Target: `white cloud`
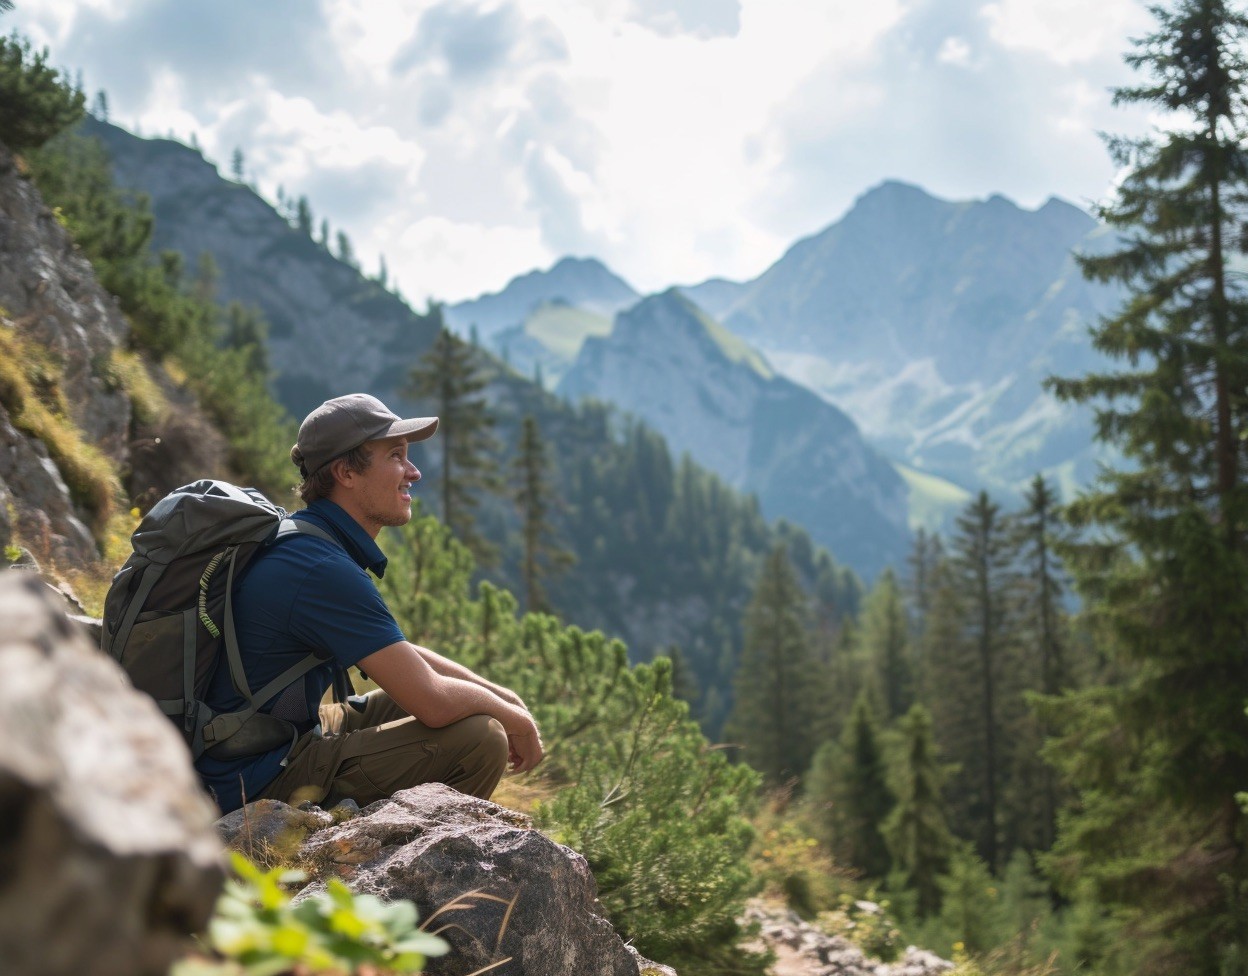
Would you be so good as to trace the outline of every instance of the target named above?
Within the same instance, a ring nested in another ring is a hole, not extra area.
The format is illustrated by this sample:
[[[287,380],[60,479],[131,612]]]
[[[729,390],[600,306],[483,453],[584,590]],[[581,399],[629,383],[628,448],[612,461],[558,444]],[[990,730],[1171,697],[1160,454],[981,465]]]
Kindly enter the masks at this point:
[[[937,55],[937,62],[958,67],[969,67],[971,63],[971,48],[965,39],[955,36],[948,36],[942,43]]]
[[[798,236],[826,227],[861,192],[885,178],[900,177],[947,196],[983,196],[1000,191],[1030,205],[1056,193],[1080,200],[1097,195],[1113,174],[1094,130],[1129,131],[1108,103],[1107,86],[1128,79],[1120,55],[1142,24],[1133,0],[993,0],[672,0],[275,0],[259,6],[228,0],[187,13],[171,0],[49,0],[37,7],[20,3],[8,20],[53,44],[53,60],[83,67],[90,88],[108,89],[114,119],[149,132],[196,133],[208,156],[225,165],[238,145],[265,192],[309,196],[314,212],[349,233],[366,268],[374,268],[381,252],[409,295],[464,299],[570,252],[596,255],[643,290],[715,275],[744,278],[759,273]]]
[[[1118,56],[1123,52],[1125,38],[1137,34],[1147,18],[1143,6],[1134,0],[1101,0],[1091,5],[1084,0],[1000,0],[983,6],[982,13],[988,22],[991,38],[1006,49],[1036,52],[1063,66]]]
[[[502,288],[514,273],[516,254],[530,255],[531,263],[526,268],[553,263],[559,255],[545,249],[536,229],[506,225],[489,226],[428,217],[406,225],[396,216],[383,221],[364,244],[385,253],[391,271],[404,294],[417,303],[427,297],[458,299]]]

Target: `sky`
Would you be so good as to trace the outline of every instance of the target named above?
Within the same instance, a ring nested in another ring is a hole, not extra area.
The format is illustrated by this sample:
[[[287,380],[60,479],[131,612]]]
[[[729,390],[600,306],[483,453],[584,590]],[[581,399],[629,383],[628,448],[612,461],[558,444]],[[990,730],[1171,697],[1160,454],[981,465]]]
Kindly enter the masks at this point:
[[[0,16],[0,30],[20,30],[72,75],[80,71],[88,95],[106,91],[110,120],[142,135],[193,139],[226,176],[236,147],[242,149],[246,176],[266,197],[306,195],[316,219],[348,234],[366,272],[375,272],[383,255],[390,277],[409,299],[457,301],[502,288],[511,277],[570,256],[598,258],[643,293],[718,276],[742,281],[759,275],[793,243],[837,221],[863,193],[887,179],[905,180],[945,199],[981,199],[999,193],[1030,209],[1055,196],[1085,207],[1106,196],[1116,175],[1098,132],[1138,134],[1151,124],[1143,111],[1112,107],[1110,89],[1134,80],[1121,57],[1152,23],[1137,0],[471,0],[16,0],[16,10]]]

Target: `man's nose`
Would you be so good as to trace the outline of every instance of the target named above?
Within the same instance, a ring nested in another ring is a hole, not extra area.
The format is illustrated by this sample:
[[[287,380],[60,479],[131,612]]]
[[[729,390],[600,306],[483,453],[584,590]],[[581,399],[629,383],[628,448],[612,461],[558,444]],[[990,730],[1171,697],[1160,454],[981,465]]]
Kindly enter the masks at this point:
[[[413,482],[418,482],[421,478],[421,473],[417,467],[409,460],[406,461],[406,472],[408,479]]]

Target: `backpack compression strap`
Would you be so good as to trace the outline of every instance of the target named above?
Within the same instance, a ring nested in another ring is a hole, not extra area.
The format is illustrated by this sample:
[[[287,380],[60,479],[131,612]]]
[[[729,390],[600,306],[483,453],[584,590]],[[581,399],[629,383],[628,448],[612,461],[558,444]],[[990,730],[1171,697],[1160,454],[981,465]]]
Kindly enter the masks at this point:
[[[203,728],[204,748],[220,743],[238,731],[267,701],[317,666],[327,662],[316,654],[309,654],[265,685],[257,694],[253,695],[243,669],[232,612],[232,598],[234,561],[231,557],[227,581],[224,629],[226,656],[235,688],[247,701],[247,707],[240,711],[218,715]],[[338,540],[324,530],[303,520],[285,518],[281,522],[273,542],[297,534],[313,535],[340,547]]]
[[[227,582],[224,621],[224,640],[226,655],[232,681],[236,690],[251,704],[253,697],[242,665],[233,618],[232,605],[234,562],[231,558]],[[327,531],[304,520],[283,518],[271,544],[298,534],[312,535],[341,548],[337,539]],[[267,699],[259,698],[256,706],[262,705]]]

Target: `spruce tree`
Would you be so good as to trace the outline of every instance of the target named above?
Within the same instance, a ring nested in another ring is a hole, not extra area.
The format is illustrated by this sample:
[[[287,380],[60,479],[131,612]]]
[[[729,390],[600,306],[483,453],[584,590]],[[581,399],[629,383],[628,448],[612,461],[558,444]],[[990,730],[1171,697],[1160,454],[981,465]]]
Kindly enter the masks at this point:
[[[946,561],[940,534],[930,534],[921,529],[916,532],[913,549],[908,559],[909,571],[906,586],[911,632],[911,660],[916,699],[925,700],[927,676],[930,670],[931,646],[929,631],[929,618],[934,618],[934,611],[940,588],[939,574]]]
[[[1157,26],[1126,59],[1146,80],[1115,92],[1115,101],[1170,112],[1174,125],[1145,140],[1110,139],[1111,152],[1129,173],[1099,216],[1119,233],[1117,251],[1080,258],[1088,278],[1124,285],[1130,293],[1122,308],[1094,329],[1094,346],[1119,362],[1115,370],[1052,383],[1059,397],[1098,404],[1098,435],[1123,450],[1131,466],[1109,472],[1072,510],[1076,523],[1096,531],[1069,563],[1117,657],[1122,679],[1114,688],[1079,692],[1062,710],[1067,738],[1051,751],[1080,792],[1079,805],[1063,822],[1051,864],[1072,885],[1087,884],[1123,930],[1104,963],[1107,972],[1136,972],[1146,959],[1151,973],[1217,976],[1248,973],[1248,823],[1233,798],[1248,780],[1248,725],[1242,710],[1248,683],[1248,506],[1242,454],[1248,435],[1248,306],[1240,268],[1245,260],[1244,208],[1248,198],[1248,156],[1245,137],[1248,18],[1224,0],[1182,0],[1153,10]],[[1112,749],[1115,762],[1096,762]]]
[[[895,882],[914,894],[917,914],[924,919],[940,911],[941,880],[955,847],[955,840],[948,827],[942,796],[947,771],[938,760],[932,736],[931,716],[923,706],[916,704],[898,724],[899,738],[895,754],[889,765],[889,782],[897,803],[880,828],[892,860]]]
[[[1023,595],[1020,605],[1024,638],[1030,657],[1030,670],[1038,673],[1038,690],[1047,696],[1055,696],[1071,685],[1066,656],[1066,614],[1063,604],[1064,586],[1060,561],[1054,546],[1060,544],[1065,533],[1054,494],[1043,477],[1038,474],[1031,483],[1025,497],[1025,510],[1016,518],[1017,540],[1022,562],[1021,571]],[[1040,785],[1040,831],[1035,843],[1047,850],[1053,842],[1058,804],[1057,785],[1054,771],[1046,765],[1043,769],[1034,769],[1034,778]],[[1041,719],[1034,729],[1037,739],[1047,738],[1053,730]],[[1033,753],[1020,760],[1033,767],[1039,760]]]
[[[842,735],[841,745],[844,758],[844,775],[837,799],[843,810],[843,840],[850,863],[871,878],[883,879],[889,870],[890,858],[880,827],[894,807],[895,799],[886,781],[886,767],[881,748],[879,728],[870,695],[864,691],[856,698],[851,716]]]
[[[295,206],[295,218],[296,228],[304,235],[310,238],[312,235],[314,219],[307,196],[302,194],[297,200]]]
[[[973,683],[974,709],[966,718],[976,727],[976,747],[970,755],[953,757],[964,762],[965,782],[972,787],[977,801],[971,806],[976,823],[976,846],[992,871],[998,868],[1001,776],[1006,759],[1001,731],[1003,706],[1000,684],[1006,645],[1006,609],[1010,550],[998,506],[982,491],[957,520],[954,562],[965,595],[967,612],[965,622],[973,669],[966,675]]]
[[[861,640],[864,653],[877,681],[885,707],[885,719],[890,722],[902,717],[913,702],[913,681],[908,634],[909,627],[900,588],[893,570],[889,567],[882,574],[864,603],[861,628]]]
[[[806,772],[814,750],[813,728],[817,704],[811,691],[815,664],[809,636],[807,599],[783,545],[772,549],[761,572],[744,619],[744,644],[735,682],[735,703],[726,733],[730,740],[741,745],[744,759],[774,785]]]
[[[410,375],[411,383],[405,392],[430,404],[440,420],[436,449],[440,449],[441,467],[438,485],[442,519],[483,565],[492,565],[497,558],[497,548],[476,531],[474,514],[481,493],[497,493],[501,487],[496,458],[500,448],[493,434],[494,419],[482,393],[487,381],[478,365],[479,357],[468,345],[453,335],[443,324],[441,306],[432,303],[428,313],[439,327],[438,338]]]
[[[575,559],[570,552],[553,541],[554,527],[548,516],[552,507],[552,489],[548,475],[549,457],[535,417],[529,414],[523,419],[518,453],[513,462],[516,479],[514,498],[521,515],[521,533],[524,547],[521,573],[524,590],[524,608],[530,612],[550,612],[549,603],[542,583],[543,579],[566,569]]]

